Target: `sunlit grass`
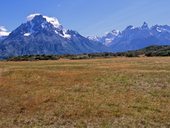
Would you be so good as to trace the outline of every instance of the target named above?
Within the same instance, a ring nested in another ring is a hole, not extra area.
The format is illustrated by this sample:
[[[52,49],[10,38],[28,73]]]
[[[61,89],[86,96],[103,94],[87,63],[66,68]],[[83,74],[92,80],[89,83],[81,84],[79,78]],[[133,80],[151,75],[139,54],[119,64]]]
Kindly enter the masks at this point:
[[[61,126],[66,127],[102,127],[106,128],[111,127],[170,127],[170,58],[166,57],[164,58],[120,58],[104,59],[82,60],[68,60],[48,61],[26,62],[0,62],[0,127],[4,128],[19,127],[27,128],[34,127],[57,127]]]

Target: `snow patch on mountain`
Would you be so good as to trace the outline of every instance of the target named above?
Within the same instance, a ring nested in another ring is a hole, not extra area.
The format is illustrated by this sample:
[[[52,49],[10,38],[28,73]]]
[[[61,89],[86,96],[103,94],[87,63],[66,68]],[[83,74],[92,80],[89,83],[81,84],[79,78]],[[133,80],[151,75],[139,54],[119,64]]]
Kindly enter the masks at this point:
[[[118,30],[113,30],[110,32],[105,33],[105,35],[101,37],[97,36],[89,36],[87,37],[89,40],[96,41],[100,42],[106,46],[108,46],[109,47],[113,41],[117,36],[119,36],[120,33],[122,33]]]
[[[97,36],[88,36],[87,38],[90,40],[96,41],[100,41],[101,37]]]
[[[120,32],[119,30],[112,30],[111,32],[107,32],[106,35],[110,35],[117,36],[121,33]]]
[[[67,30],[63,30],[63,33],[62,34],[55,30],[55,33],[59,35],[64,38],[70,39],[71,37],[71,35],[67,34]]]
[[[54,27],[58,28],[61,27],[61,24],[60,24],[58,19],[54,17],[43,16],[43,19],[44,17],[47,21],[47,22],[51,23]],[[38,13],[34,13],[36,14],[31,14],[28,16],[27,17],[27,21],[31,21],[32,20],[37,16],[42,15]]]
[[[158,27],[157,26],[156,30],[161,33],[163,31]]]
[[[67,30],[63,30],[63,37],[69,39],[71,38],[71,35],[69,34],[67,34]]]
[[[24,36],[30,36],[32,34],[30,33],[25,33]]]
[[[58,20],[58,19],[53,17],[43,16],[47,21],[48,22],[52,24],[52,26],[53,24],[55,28],[56,27],[57,28],[61,26],[61,25]]]
[[[69,39],[71,38],[71,35],[67,34],[67,32],[68,30],[64,28],[63,27],[59,22],[57,18],[53,17],[44,16],[38,13],[34,13],[36,14],[29,14],[31,15],[27,16],[27,20],[31,25],[31,26],[29,33],[32,33],[30,34],[34,33],[35,32],[33,28],[35,27],[35,26],[34,22],[33,22],[35,18],[39,16],[45,19],[45,21],[41,23],[41,28],[45,29],[49,29],[48,27],[50,26],[48,25],[49,23],[54,27],[53,31],[58,35],[64,38]],[[29,34],[27,34],[25,35],[23,36],[29,35],[28,36],[31,34],[27,35]]]

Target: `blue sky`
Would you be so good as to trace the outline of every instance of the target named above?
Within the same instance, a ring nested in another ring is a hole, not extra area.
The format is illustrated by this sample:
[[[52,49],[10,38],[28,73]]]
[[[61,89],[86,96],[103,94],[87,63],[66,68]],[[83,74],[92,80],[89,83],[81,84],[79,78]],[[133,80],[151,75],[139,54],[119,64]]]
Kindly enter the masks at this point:
[[[17,27],[22,23],[26,21],[27,16],[32,13],[41,13],[41,14],[58,18],[61,23],[64,27],[75,30],[85,36],[92,35],[102,35],[106,32],[108,32],[114,29],[122,30],[129,25],[140,26],[145,20],[149,25],[160,24],[170,24],[170,0],[0,0],[0,26],[4,26],[11,31]]]

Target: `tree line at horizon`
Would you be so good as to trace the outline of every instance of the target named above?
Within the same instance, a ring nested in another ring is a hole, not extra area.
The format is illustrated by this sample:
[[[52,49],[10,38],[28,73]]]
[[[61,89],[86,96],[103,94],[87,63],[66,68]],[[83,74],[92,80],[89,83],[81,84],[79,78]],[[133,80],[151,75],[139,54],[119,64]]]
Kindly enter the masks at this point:
[[[9,61],[28,61],[45,60],[52,60],[65,59],[76,60],[85,59],[102,58],[120,57],[137,57],[144,56],[148,57],[161,56],[170,56],[170,46],[166,45],[164,46],[150,46],[139,50],[123,52],[111,53],[113,52],[96,53],[82,54],[72,55],[68,54],[62,55],[27,55],[14,57],[10,57],[5,60]]]

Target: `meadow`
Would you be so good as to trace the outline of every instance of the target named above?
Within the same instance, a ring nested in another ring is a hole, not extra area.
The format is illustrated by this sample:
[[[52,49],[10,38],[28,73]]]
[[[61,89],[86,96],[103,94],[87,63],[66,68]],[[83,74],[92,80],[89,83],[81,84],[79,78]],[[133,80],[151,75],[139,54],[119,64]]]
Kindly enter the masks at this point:
[[[51,61],[8,62],[4,61],[0,62],[0,128],[61,128],[115,128],[128,128],[135,127],[140,128],[149,127],[157,128],[162,127],[166,128],[170,127],[170,57],[153,57],[149,58],[145,57],[132,58],[120,57],[116,58],[100,59],[76,60],[71,60],[63,59]]]

